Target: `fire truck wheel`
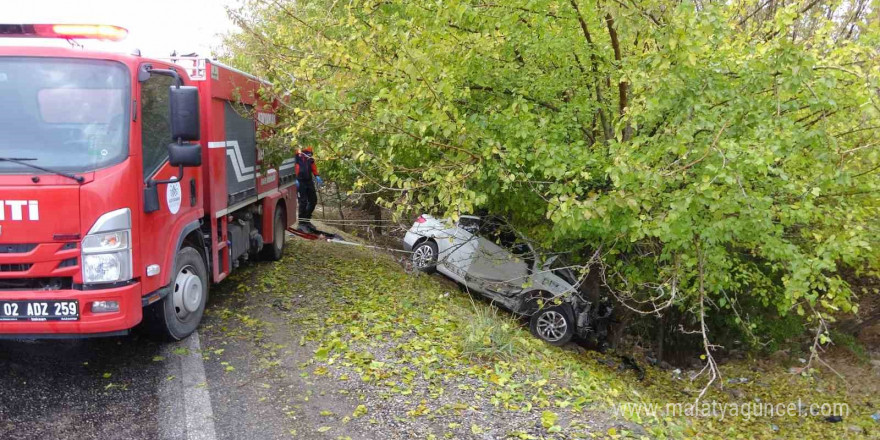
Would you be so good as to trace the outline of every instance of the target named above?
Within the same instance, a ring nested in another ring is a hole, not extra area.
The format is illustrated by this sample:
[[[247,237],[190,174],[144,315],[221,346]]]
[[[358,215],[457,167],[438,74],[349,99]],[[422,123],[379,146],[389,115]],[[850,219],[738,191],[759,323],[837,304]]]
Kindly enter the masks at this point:
[[[159,338],[167,340],[181,340],[187,337],[195,331],[203,315],[208,294],[208,283],[207,272],[204,261],[198,251],[191,247],[184,247],[178,251],[176,258],[175,276],[172,280],[171,291],[163,300],[155,303],[145,310],[145,321],[151,334]]]
[[[286,223],[284,213],[281,205],[276,205],[273,222],[273,239],[271,243],[265,243],[262,253],[263,259],[271,261],[277,261],[282,258],[285,245],[285,235]]]

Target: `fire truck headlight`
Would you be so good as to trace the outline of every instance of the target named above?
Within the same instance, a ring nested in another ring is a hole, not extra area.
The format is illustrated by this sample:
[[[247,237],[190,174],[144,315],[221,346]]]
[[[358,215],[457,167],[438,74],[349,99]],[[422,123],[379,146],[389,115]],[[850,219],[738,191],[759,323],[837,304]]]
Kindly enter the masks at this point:
[[[86,284],[118,282],[127,280],[131,278],[131,272],[130,251],[122,252],[84,255],[83,260],[83,280]]]
[[[117,231],[106,233],[89,235],[85,237],[82,243],[82,253],[87,254],[104,253],[111,251],[123,250],[128,248],[129,238],[129,231]]]
[[[108,213],[99,218],[92,230],[84,238],[82,242],[82,275],[84,284],[95,284],[119,282],[126,281],[132,278],[131,228],[130,211],[126,208]]]

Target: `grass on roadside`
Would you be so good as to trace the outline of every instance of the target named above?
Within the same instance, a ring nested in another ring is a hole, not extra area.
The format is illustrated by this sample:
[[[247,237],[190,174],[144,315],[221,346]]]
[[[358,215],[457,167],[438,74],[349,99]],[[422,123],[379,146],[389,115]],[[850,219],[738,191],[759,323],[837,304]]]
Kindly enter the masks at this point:
[[[472,301],[472,309],[458,310],[466,324],[457,328],[462,354],[472,360],[486,362],[500,360],[511,361],[524,354],[524,348],[519,338],[520,334],[514,330],[521,327],[520,321],[493,307],[481,307]]]
[[[808,402],[852,401],[854,414],[843,423],[832,424],[815,417],[763,418],[688,418],[666,414],[626,413],[612,416],[620,403],[663,405],[669,402],[692,403],[703,383],[674,378],[668,371],[648,368],[643,383],[632,375],[607,366],[609,357],[594,352],[580,353],[547,345],[533,337],[520,321],[434,277],[408,275],[390,257],[370,251],[322,242],[290,241],[287,257],[278,265],[259,265],[265,291],[284,301],[308,296],[291,307],[290,317],[307,332],[301,339],[315,348],[310,365],[312,374],[358,379],[383,390],[384,395],[404,397],[423,394],[437,402],[436,408],[423,403],[413,407],[409,417],[443,417],[463,410],[509,412],[511,421],[529,417],[542,432],[515,430],[505,433],[512,438],[648,437],[653,438],[828,438],[871,434],[870,416],[864,412],[880,403],[875,396],[861,396],[843,387],[831,376],[800,377],[774,370],[769,373],[750,363],[725,365],[725,378],[750,377],[749,382],[711,391],[706,400],[730,403],[746,399],[759,402],[787,402],[803,399]],[[584,413],[605,413],[607,419],[590,426],[582,421]],[[440,404],[465,388],[469,401]],[[447,435],[479,438],[477,425],[472,431],[456,431]]]

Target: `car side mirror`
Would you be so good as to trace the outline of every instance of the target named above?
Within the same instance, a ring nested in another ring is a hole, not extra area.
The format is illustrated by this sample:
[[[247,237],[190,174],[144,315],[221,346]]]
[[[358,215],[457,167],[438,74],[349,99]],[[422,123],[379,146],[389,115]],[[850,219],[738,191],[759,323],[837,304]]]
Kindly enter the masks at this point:
[[[200,136],[199,113],[199,101],[198,88],[191,86],[171,86],[169,90],[171,136],[173,141],[194,141],[199,140]]]
[[[182,144],[172,143],[167,146],[169,157],[169,163],[171,166],[182,167],[193,167],[201,165],[201,149],[199,144]]]

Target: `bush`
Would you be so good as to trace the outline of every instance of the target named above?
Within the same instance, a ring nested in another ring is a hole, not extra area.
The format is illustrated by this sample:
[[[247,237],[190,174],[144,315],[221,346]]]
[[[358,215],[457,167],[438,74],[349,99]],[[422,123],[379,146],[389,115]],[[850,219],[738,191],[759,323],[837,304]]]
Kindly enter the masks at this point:
[[[766,308],[795,313],[813,328],[833,314],[856,312],[852,291],[839,274],[844,269],[880,268],[880,150],[876,144],[880,115],[877,99],[880,76],[876,61],[880,32],[875,7],[853,9],[854,2],[735,2],[602,1],[512,0],[490,5],[468,1],[400,0],[349,2],[319,0],[300,2],[248,2],[239,16],[247,32],[228,38],[226,61],[271,79],[271,91],[283,98],[286,121],[277,130],[296,144],[315,144],[319,158],[328,158],[330,176],[359,192],[377,193],[384,206],[458,216],[481,208],[506,217],[519,229],[557,251],[584,253],[585,248],[601,250],[591,262],[619,297],[642,309],[672,306],[695,317],[687,330],[704,332],[711,316],[758,315]],[[732,310],[734,298],[752,298],[759,309]],[[735,319],[715,321],[756,331],[758,323]],[[711,341],[701,339],[709,357]]]
[[[522,326],[517,320],[504,312],[499,313],[498,309],[493,306],[486,306],[474,304],[473,310],[462,311],[467,317],[463,320],[466,324],[457,328],[459,335],[456,339],[460,342],[462,354],[470,359],[489,360],[508,360],[513,359],[521,348],[518,341],[517,328]]]

